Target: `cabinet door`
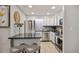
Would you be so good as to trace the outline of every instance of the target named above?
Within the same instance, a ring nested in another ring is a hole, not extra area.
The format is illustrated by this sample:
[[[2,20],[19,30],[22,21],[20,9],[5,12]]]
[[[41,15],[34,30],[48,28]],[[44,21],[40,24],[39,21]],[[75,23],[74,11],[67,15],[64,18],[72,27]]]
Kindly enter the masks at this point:
[[[44,21],[45,25],[50,25],[50,16],[45,16],[45,21],[44,19],[45,23]]]
[[[49,23],[52,27],[54,24],[54,18],[55,20],[54,16],[51,16],[49,19]]]
[[[43,23],[43,25],[47,25],[47,16],[44,16]]]
[[[47,25],[47,21],[44,17],[43,24],[43,25]]]
[[[55,43],[55,33],[51,32],[49,32],[50,40],[52,40],[53,43]]]
[[[48,26],[49,24],[50,26],[50,18],[48,16],[46,20]]]

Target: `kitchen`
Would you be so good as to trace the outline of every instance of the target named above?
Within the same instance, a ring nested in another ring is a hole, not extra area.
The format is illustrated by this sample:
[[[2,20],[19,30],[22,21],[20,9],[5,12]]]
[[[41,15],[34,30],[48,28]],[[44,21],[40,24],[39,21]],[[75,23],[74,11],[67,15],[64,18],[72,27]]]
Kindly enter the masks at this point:
[[[16,51],[19,51],[20,54],[21,52],[24,53],[24,52],[27,53],[25,52],[32,53],[59,53],[63,52],[63,25],[64,9],[63,11],[64,6],[60,5],[11,5],[9,6],[10,8],[10,23],[9,34],[8,38],[9,42],[9,49],[7,48],[9,51],[9,52],[14,53],[19,53]],[[25,47],[30,46],[28,49]],[[20,50],[21,48],[21,51],[18,50]],[[33,44],[35,45],[32,45]],[[31,47],[33,48],[30,48]]]

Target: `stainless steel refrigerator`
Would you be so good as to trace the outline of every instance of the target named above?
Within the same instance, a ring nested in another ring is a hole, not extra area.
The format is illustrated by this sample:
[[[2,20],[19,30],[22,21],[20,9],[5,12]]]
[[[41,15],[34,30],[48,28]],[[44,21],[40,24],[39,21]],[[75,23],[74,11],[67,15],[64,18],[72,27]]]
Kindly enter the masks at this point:
[[[43,20],[41,19],[37,19],[35,20],[28,20],[24,21],[24,33],[37,32],[41,32],[43,28]]]

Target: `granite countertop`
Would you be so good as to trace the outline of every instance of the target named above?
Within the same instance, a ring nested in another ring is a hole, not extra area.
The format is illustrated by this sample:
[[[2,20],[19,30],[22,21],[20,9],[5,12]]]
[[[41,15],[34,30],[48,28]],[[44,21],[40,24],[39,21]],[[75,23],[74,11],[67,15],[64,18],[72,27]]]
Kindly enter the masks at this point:
[[[9,39],[40,39],[41,37],[40,33],[21,33],[19,34],[18,34],[8,38]]]

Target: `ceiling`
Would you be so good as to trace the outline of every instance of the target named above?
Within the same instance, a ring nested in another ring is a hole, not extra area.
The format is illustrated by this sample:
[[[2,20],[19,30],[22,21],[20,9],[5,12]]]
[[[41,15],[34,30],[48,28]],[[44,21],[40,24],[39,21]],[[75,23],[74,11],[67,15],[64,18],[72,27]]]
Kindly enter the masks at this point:
[[[53,15],[62,11],[62,8],[63,6],[62,5],[30,5],[30,7],[28,5],[20,5],[18,6],[26,15]],[[52,9],[52,7],[56,7]],[[30,8],[31,7],[31,8]]]

